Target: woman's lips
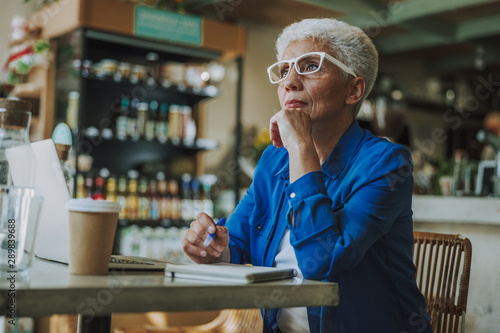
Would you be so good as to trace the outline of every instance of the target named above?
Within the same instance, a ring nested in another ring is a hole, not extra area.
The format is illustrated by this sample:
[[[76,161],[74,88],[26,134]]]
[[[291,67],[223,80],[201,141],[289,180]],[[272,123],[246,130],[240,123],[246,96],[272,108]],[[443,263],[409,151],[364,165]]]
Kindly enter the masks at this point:
[[[299,100],[290,100],[285,103],[285,106],[288,108],[299,108],[303,107],[307,105],[308,104]]]

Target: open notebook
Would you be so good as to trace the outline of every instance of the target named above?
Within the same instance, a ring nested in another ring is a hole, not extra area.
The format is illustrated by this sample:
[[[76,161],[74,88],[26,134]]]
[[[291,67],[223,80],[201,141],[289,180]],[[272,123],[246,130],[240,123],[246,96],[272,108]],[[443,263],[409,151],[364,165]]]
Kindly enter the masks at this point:
[[[223,263],[209,264],[177,264],[168,262],[165,268],[165,273],[175,278],[183,278],[235,283],[252,283],[288,279],[297,276],[297,272],[294,268],[284,269],[280,269],[273,267],[239,265]]]

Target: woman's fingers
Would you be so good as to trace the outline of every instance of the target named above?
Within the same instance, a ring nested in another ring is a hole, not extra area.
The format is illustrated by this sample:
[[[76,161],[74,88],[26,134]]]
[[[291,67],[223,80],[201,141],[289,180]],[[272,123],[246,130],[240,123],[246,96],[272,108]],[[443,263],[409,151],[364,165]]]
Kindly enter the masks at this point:
[[[210,253],[212,255],[216,257],[219,257],[222,251],[228,246],[229,240],[228,232],[227,228],[226,228],[222,226],[217,226],[216,236],[214,237],[210,243],[206,248]]]
[[[196,228],[195,221],[191,222],[191,228],[186,231],[182,244],[184,252],[189,255],[194,255],[200,257],[207,257],[207,251],[199,245],[203,243],[203,239],[200,236],[194,229]]]
[[[310,116],[299,108],[293,108],[291,109],[285,108],[274,115],[270,121],[270,133],[273,144],[277,147],[285,146],[286,149],[290,144],[294,144],[298,141],[305,140],[310,136],[311,130]]]
[[[219,261],[222,253],[228,253],[229,234],[225,227],[217,226],[215,224],[211,217],[201,212],[197,217],[197,220],[191,222],[190,227],[186,232],[182,244],[183,250],[192,260],[198,263],[209,263]],[[208,247],[204,247],[203,243],[210,234],[216,232],[216,235]]]
[[[282,111],[280,111],[271,118],[270,123],[269,131],[270,133],[270,137],[272,141],[274,146],[280,148],[284,145],[283,144],[280,133],[279,128],[277,121],[279,116]]]

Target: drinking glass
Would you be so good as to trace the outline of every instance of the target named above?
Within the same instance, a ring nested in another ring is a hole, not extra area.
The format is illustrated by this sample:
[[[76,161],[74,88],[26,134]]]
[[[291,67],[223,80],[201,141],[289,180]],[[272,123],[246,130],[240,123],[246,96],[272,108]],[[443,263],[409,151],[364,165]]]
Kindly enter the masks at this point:
[[[0,186],[0,276],[21,276],[29,274],[29,271],[33,258],[37,226],[40,212],[42,207],[43,197],[34,188],[26,187]]]

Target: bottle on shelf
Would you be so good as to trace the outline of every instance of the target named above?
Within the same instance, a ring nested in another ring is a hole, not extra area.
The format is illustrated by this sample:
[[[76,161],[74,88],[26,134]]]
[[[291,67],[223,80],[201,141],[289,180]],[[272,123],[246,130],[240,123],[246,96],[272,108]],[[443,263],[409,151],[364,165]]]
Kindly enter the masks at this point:
[[[132,220],[138,219],[139,201],[138,192],[137,194],[138,186],[137,180],[138,172],[134,170],[130,170],[128,173],[129,180],[128,183],[128,191],[126,201],[126,218]]]
[[[191,188],[192,200],[193,208],[192,217],[191,215],[192,220],[196,219],[197,215],[202,212],[204,208],[201,193],[200,183],[198,179],[194,178],[191,182]]]
[[[106,200],[107,197],[106,188],[107,181],[110,176],[110,171],[106,168],[101,168],[99,171],[98,175],[95,180],[95,188],[96,188],[93,196],[94,200]]]
[[[196,137],[196,125],[194,120],[192,116],[192,108],[189,106],[185,105],[183,106],[182,107],[182,126],[181,124],[182,130],[182,134],[181,136],[185,144],[191,145],[195,143],[194,142]]]
[[[122,81],[123,80],[127,80],[130,78],[131,70],[131,64],[127,62],[119,62],[117,66],[117,71],[114,76],[114,80],[118,82]]]
[[[149,115],[146,124],[145,135],[145,139],[148,141],[153,141],[155,137],[155,133],[158,114],[158,102],[154,100],[149,103]]]
[[[137,84],[142,81],[146,79],[147,75],[147,71],[145,66],[136,64],[136,65],[131,66],[130,82],[133,84]]]
[[[130,104],[128,96],[123,96],[121,100],[120,111],[119,109],[119,114],[116,120],[116,134],[117,139],[121,140],[125,140],[127,138],[129,123],[129,108]]]
[[[93,194],[92,199],[97,200],[105,200],[106,198],[104,191],[104,179],[102,176],[98,175],[95,179],[95,190]]]
[[[203,212],[212,217],[214,216],[214,205],[212,197],[211,189],[211,185],[207,182],[206,181],[203,185],[202,197],[203,205]]]
[[[83,174],[82,173],[78,173],[76,177],[76,198],[80,199],[86,197],[85,192],[85,178]]]
[[[157,190],[157,184],[155,179],[151,179],[149,182],[149,191],[150,209],[149,213],[150,219],[155,221],[159,220],[160,217],[159,212],[159,200]]]
[[[99,171],[99,175],[106,181],[109,178],[110,174],[110,173],[109,169],[105,168],[101,168]]]
[[[163,143],[167,142],[169,135],[169,126],[168,119],[169,121],[168,108],[168,104],[164,102],[160,104],[160,110],[157,123],[156,126],[156,137],[159,142]]]
[[[139,185],[138,189],[139,195],[138,218],[142,220],[146,220],[150,218],[150,200],[148,194],[148,181],[146,178],[142,177],[139,180]]]
[[[168,133],[168,137],[175,143],[179,143],[182,138],[182,115],[181,113],[182,111],[180,106],[175,104],[170,106],[169,111],[169,120],[168,127],[169,125]]]
[[[120,230],[120,243],[119,254],[129,256],[150,256],[155,259],[171,260],[178,262],[190,262],[190,260],[184,253],[182,249],[182,240],[187,228],[180,228],[173,226],[168,228],[158,227],[153,228],[149,227],[145,227],[141,228],[136,225],[131,225]]]
[[[148,226],[142,228],[142,232],[143,236],[141,239],[140,250],[140,254],[138,254],[142,257],[150,258],[151,256],[152,235],[152,228]]]
[[[129,110],[130,110],[128,121],[128,137],[135,141],[139,140],[139,136],[137,120],[137,115],[139,103],[138,99],[135,98],[131,101]]]
[[[68,95],[68,104],[66,112],[66,122],[69,127],[73,133],[75,135],[78,131],[78,116],[80,93],[77,91],[71,91]]]
[[[153,87],[157,85],[160,79],[159,55],[159,54],[155,52],[149,52],[146,56],[147,63],[146,64],[146,70],[147,74],[146,83],[149,86]]]
[[[125,176],[121,176],[118,178],[117,187],[117,196],[116,201],[120,204],[121,208],[121,213],[120,211],[119,218],[122,219],[126,219],[127,217],[126,212],[127,214],[126,206],[127,208],[127,179]]]
[[[466,168],[468,163],[468,159],[465,150],[461,149],[456,149],[454,152],[454,158],[452,180],[453,178],[452,185],[452,195],[458,196],[462,196],[466,194],[465,192],[466,190],[465,186],[466,180]]]
[[[182,206],[179,191],[179,187],[178,183],[175,179],[171,179],[168,183],[170,205],[171,209],[171,217],[172,223],[178,223],[181,219]]]
[[[87,59],[83,61],[82,68],[82,77],[88,78],[90,74],[91,74],[93,65],[93,62],[90,60]]]
[[[164,243],[166,236],[166,229],[159,227],[155,227],[153,230],[153,239],[152,254],[152,258],[156,258],[161,259],[164,255],[164,247],[165,247]]]
[[[139,138],[143,138],[145,137],[147,121],[148,121],[148,115],[149,107],[147,102],[140,102],[137,108],[137,137]]]
[[[191,180],[191,176],[188,174],[184,174],[182,177],[182,196],[181,205],[182,209],[181,212],[181,219],[186,222],[193,220],[194,211],[192,195],[192,190],[190,184]]]
[[[88,173],[85,178],[85,197],[88,198],[92,198],[94,189],[93,190],[94,184],[93,175],[90,173]]]
[[[476,187],[477,171],[478,166],[478,162],[470,159],[465,168],[465,183],[464,187],[465,191],[465,195],[473,195],[475,191]]]
[[[117,182],[115,177],[113,176],[111,176],[107,179],[106,184],[106,200],[113,202],[117,202]]]
[[[159,196],[159,215],[161,220],[169,221],[171,218],[171,211],[168,193],[167,181],[166,181],[164,173],[160,172],[157,175],[158,188]]]

